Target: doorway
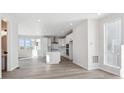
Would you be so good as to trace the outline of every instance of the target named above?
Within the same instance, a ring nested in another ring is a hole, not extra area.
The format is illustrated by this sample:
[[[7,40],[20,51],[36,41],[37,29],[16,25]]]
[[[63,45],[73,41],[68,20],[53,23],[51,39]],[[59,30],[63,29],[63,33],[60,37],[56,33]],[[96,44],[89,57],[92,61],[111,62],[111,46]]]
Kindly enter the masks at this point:
[[[114,20],[105,24],[104,25],[104,63],[105,65],[119,68],[120,67],[121,55],[120,56],[121,52],[121,20],[119,19],[115,19],[117,20]]]
[[[8,55],[7,46],[7,30],[8,32],[7,27],[7,20],[3,18],[1,21],[1,56],[2,64],[1,62],[2,67],[2,71],[7,71],[7,59]]]

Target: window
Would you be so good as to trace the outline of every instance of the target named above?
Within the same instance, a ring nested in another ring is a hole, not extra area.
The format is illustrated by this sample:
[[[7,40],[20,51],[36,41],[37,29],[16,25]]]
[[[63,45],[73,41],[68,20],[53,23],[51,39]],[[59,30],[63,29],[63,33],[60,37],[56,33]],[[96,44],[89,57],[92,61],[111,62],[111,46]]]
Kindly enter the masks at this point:
[[[19,46],[21,47],[25,47],[25,43],[24,39],[20,39],[19,42]]]
[[[105,60],[105,64],[110,66],[119,67],[120,63],[120,56],[121,42],[121,21],[120,19],[118,20],[114,20],[105,24],[104,25],[104,50]]]
[[[31,46],[31,40],[25,40],[25,46],[26,48],[30,48]]]
[[[19,46],[22,48],[31,48],[32,47],[32,43],[30,39],[19,39]]]

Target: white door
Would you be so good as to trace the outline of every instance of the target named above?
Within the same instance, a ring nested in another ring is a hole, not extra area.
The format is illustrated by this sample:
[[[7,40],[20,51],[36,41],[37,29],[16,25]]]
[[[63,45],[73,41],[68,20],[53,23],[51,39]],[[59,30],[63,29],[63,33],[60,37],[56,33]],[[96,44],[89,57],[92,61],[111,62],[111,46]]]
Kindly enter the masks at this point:
[[[104,64],[115,67],[120,67],[120,58],[121,60],[120,54],[121,50],[120,52],[121,48],[121,21],[119,18],[118,20],[114,20],[105,24],[104,25]]]

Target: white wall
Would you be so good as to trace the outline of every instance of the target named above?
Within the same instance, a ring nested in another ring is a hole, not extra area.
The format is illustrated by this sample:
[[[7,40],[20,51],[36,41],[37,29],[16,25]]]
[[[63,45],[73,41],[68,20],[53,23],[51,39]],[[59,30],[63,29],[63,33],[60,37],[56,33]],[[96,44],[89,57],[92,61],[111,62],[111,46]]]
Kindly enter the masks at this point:
[[[40,24],[36,22],[32,23],[27,23],[29,22],[25,23],[27,22],[23,23],[25,22],[19,24],[19,29],[18,34],[21,35],[35,36],[41,36],[41,25]]]
[[[99,63],[93,63],[93,56],[98,56],[98,28],[97,30],[98,26],[97,20],[90,19],[86,19],[88,20],[83,21],[75,28],[73,30],[73,59],[74,63],[79,65],[88,70],[97,69],[98,69],[99,65]]]
[[[7,63],[8,67],[7,70],[10,71],[11,71],[18,67],[19,66],[18,59],[18,24],[11,16],[7,16],[8,18],[8,44],[7,42],[8,46],[8,65]]]
[[[97,69],[99,67],[99,63],[97,63],[93,62],[93,56],[99,56],[99,52],[98,54],[99,50],[98,52],[99,48],[98,46],[99,46],[98,42],[99,38],[98,40],[99,35],[98,30],[98,21],[94,19],[88,19],[88,67],[89,71],[91,69]]]
[[[42,52],[41,56],[44,57],[45,57],[46,53],[47,51],[48,53],[48,38],[46,38],[42,37],[41,40],[41,54]]]
[[[23,48],[25,49],[20,49],[18,50],[18,54],[19,58],[31,58],[32,56],[32,49],[28,48],[30,49],[25,48],[27,49]]]
[[[76,65],[77,64],[86,69],[88,69],[88,26],[87,22],[89,21],[85,20],[81,22],[77,27],[73,29],[73,61]]]
[[[108,66],[104,65],[104,35],[103,24],[106,22],[108,22],[115,19],[120,18],[121,20],[121,24],[122,28],[121,31],[122,29],[121,33],[122,37],[121,35],[122,40],[121,38],[122,42],[121,40],[123,46],[124,44],[124,14],[111,14],[103,18],[99,19],[99,49],[100,63],[100,67],[101,69],[109,72],[117,75],[120,75],[120,70],[124,69],[124,67],[121,66],[124,66],[122,64],[124,63],[122,61],[118,62],[120,63],[120,67],[121,67],[120,69]],[[123,55],[122,56],[123,58]]]

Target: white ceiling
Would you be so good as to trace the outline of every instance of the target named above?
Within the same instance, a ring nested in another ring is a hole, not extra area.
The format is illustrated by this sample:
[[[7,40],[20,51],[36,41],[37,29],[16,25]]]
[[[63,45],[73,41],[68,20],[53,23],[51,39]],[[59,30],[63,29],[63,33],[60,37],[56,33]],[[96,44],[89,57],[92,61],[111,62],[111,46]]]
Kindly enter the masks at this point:
[[[64,36],[64,35],[81,21],[88,18],[96,18],[94,19],[100,18],[108,14],[102,14],[100,15],[96,13],[17,13],[15,14],[11,14],[17,17],[20,24],[25,26],[28,30],[24,31],[25,29],[20,30],[20,34],[27,34],[27,36],[30,32],[30,35],[35,35],[33,34],[37,33],[37,35],[41,33],[42,31],[43,35],[51,35]],[[37,31],[35,31],[35,27],[37,27]],[[40,22],[37,21],[39,20]]]

